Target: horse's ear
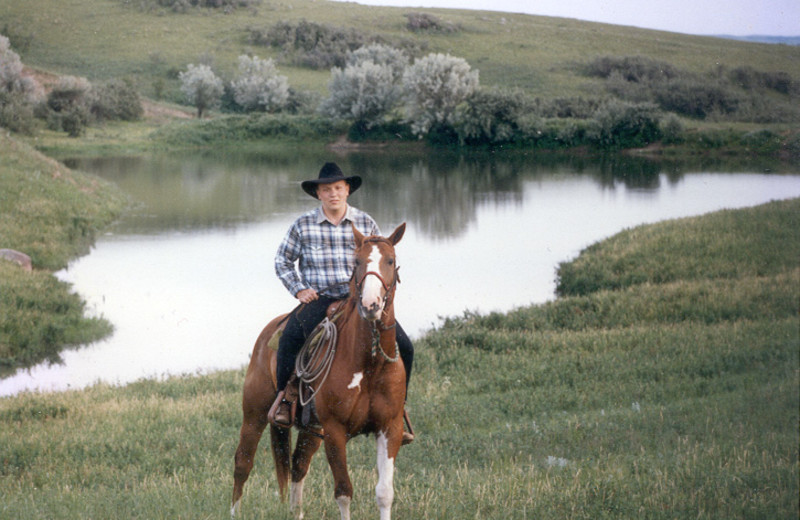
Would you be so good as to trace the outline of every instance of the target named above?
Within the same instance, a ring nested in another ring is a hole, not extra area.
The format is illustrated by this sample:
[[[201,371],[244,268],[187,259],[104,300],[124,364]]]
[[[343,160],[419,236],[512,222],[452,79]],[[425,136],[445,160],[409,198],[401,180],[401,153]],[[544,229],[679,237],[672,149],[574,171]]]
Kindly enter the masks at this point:
[[[406,227],[406,223],[402,223],[401,225],[396,228],[396,229],[388,239],[392,244],[392,245],[396,245],[402,238],[404,234]]]
[[[355,243],[356,249],[360,248],[362,245],[365,237],[364,236],[356,227],[352,222],[351,225],[353,232]]]

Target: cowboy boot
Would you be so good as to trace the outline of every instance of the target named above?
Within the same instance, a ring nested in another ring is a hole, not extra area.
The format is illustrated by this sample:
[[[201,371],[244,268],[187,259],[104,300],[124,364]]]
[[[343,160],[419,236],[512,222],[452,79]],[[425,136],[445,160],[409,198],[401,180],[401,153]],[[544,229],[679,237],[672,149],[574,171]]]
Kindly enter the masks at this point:
[[[404,408],[403,415],[405,423],[409,431],[403,431],[401,445],[406,445],[412,443],[415,439],[413,428],[409,418],[408,411]]]
[[[294,380],[290,380],[285,389],[279,392],[268,414],[268,419],[270,423],[278,427],[285,428],[290,428],[293,426],[296,414],[297,402],[297,398],[298,394],[296,385]]]

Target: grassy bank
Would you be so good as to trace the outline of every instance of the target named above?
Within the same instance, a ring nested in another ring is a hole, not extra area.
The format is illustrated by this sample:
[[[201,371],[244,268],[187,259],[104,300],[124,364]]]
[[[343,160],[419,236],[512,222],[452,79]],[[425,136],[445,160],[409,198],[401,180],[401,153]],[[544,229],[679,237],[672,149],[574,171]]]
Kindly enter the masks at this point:
[[[87,252],[97,232],[111,223],[127,204],[127,199],[113,186],[101,179],[73,171],[4,133],[0,133],[0,224],[0,247],[21,251],[31,257],[34,271],[29,273],[8,262],[0,261],[0,373],[46,359],[58,359],[58,352],[66,346],[90,342],[110,332],[112,326],[104,320],[84,317],[84,302],[70,291],[70,287],[53,277],[53,272],[66,266],[69,260]]]
[[[798,509],[798,331],[797,296],[800,291],[798,259],[800,199],[636,228],[586,250],[574,261],[561,267],[562,291],[573,295],[505,314],[452,318],[417,343],[418,361],[409,399],[419,441],[402,450],[397,462],[395,514],[398,518],[664,518],[796,518]],[[54,394],[28,394],[0,400],[0,516],[11,518],[227,518],[233,458],[241,417],[239,403],[244,371],[228,371],[205,377],[174,378],[164,382],[142,381],[119,389],[101,385],[86,390]],[[286,506],[279,503],[265,440],[243,500],[242,518],[292,518]],[[352,514],[362,518],[374,517],[374,442],[360,437],[351,443],[349,461],[356,491]],[[338,518],[325,456],[318,456],[306,485],[307,518]],[[586,278],[594,281],[592,287],[573,282]],[[641,275],[620,276],[631,269]]]

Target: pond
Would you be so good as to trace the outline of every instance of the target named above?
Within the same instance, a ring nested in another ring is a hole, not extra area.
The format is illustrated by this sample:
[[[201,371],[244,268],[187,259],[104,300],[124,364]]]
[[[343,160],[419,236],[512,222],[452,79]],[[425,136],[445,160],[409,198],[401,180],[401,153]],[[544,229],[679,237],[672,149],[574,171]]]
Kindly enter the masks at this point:
[[[295,305],[273,272],[273,257],[279,243],[294,218],[318,202],[301,192],[300,181],[316,177],[322,163],[334,159],[346,173],[362,175],[365,184],[349,201],[372,215],[386,235],[404,221],[409,226],[397,249],[401,276],[396,302],[398,319],[415,339],[448,317],[470,312],[504,311],[554,298],[556,267],[589,245],[626,228],[652,222],[800,196],[800,168],[779,173],[766,173],[764,164],[746,165],[658,163],[641,157],[618,156],[599,158],[554,155],[422,153],[384,150],[336,156],[315,153],[272,154],[220,152],[67,160],[68,166],[91,172],[117,183],[137,202],[135,209],[100,238],[90,252],[57,274],[86,299],[89,313],[106,317],[116,327],[112,337],[63,353],[63,364],[33,366],[0,381],[0,396],[27,390],[62,390],[82,387],[101,381],[119,385],[139,379],[239,368],[247,364],[254,340],[267,321]]]

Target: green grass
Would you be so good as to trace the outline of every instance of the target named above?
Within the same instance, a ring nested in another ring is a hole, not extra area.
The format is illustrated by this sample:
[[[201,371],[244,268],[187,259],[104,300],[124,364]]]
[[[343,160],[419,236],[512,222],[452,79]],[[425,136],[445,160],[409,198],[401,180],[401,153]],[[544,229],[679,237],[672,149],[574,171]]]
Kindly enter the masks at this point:
[[[51,272],[66,266],[70,258],[87,253],[96,233],[111,223],[127,205],[127,199],[116,187],[98,178],[70,170],[60,163],[44,156],[23,142],[0,132],[0,226],[0,248],[9,248],[29,254],[35,271],[30,274],[5,261],[0,262],[0,374],[20,366],[26,366],[44,359],[57,360],[59,351],[68,345],[85,344],[110,333],[111,326],[106,320],[83,317],[84,302],[71,292],[70,286],[56,279]]]
[[[396,518],[472,518],[555,519],[796,518],[799,505],[798,454],[800,323],[797,312],[800,277],[798,233],[784,228],[800,215],[800,199],[635,228],[586,249],[569,267],[577,275],[586,268],[600,287],[510,312],[452,318],[417,342],[417,361],[409,402],[419,440],[402,450],[397,461],[395,513]],[[12,518],[226,518],[232,481],[233,458],[241,418],[240,403],[243,369],[204,376],[139,382],[120,388],[98,385],[83,391],[23,395],[0,400],[0,487],[3,493],[0,516]],[[242,502],[242,518],[292,518],[286,505],[279,503],[266,439]],[[349,444],[349,463],[355,487],[353,517],[374,518],[374,441],[360,436]],[[306,517],[339,518],[326,462],[321,454],[315,459],[306,486]],[[593,265],[634,265],[643,275],[627,279]],[[685,251],[692,251],[697,265],[684,261]]]

